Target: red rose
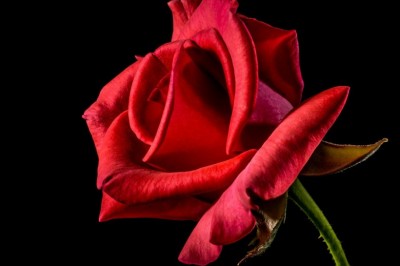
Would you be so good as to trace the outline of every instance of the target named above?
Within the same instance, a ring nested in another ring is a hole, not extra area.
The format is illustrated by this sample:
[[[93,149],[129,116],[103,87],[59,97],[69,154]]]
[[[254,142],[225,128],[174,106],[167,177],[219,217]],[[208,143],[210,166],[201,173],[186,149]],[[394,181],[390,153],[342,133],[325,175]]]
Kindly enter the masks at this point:
[[[283,217],[286,204],[285,194],[342,110],[348,94],[348,87],[336,87],[322,92],[306,101],[301,102],[303,83],[299,67],[299,56],[296,32],[279,29],[259,21],[236,13],[238,3],[233,0],[173,0],[168,3],[172,11],[174,27],[172,41],[160,47],[153,52],[139,58],[103,88],[96,102],[89,107],[84,114],[98,153],[99,159],[97,186],[103,193],[100,221],[121,218],[150,217],[168,219],[189,219],[199,221],[184,247],[179,258],[183,263],[206,264],[217,259],[223,246],[237,241],[251,232],[257,224],[257,212],[261,209],[261,205],[270,204],[269,209],[278,216],[278,220]]]

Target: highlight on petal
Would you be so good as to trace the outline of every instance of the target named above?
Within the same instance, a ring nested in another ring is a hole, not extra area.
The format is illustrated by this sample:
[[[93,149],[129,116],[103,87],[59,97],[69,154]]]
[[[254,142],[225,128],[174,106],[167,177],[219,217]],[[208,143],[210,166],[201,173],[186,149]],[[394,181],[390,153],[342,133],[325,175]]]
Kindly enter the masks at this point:
[[[360,145],[338,144],[325,141],[322,141],[313,154],[301,172],[301,175],[310,176],[318,176],[331,174],[340,172],[366,160],[380,148],[382,144],[388,141],[388,138],[384,138],[375,143],[367,145]]]
[[[103,191],[103,193],[99,221],[102,222],[113,219],[130,218],[152,218],[176,220],[198,220],[210,206],[210,203],[199,200],[193,197],[189,197],[165,199],[161,201],[157,201],[149,203],[137,204],[130,205],[119,202]]]
[[[193,252],[197,249],[207,249],[211,246],[229,244],[237,241],[249,234],[256,224],[256,220],[252,213],[260,208],[256,203],[260,201],[267,201],[283,195],[294,181],[315,149],[339,115],[346,101],[349,91],[349,87],[336,87],[324,91],[314,96],[306,101],[285,118],[257,152],[246,167],[212,207],[206,212],[205,217],[213,216],[204,222],[203,218],[199,221],[185,245],[181,253],[187,255],[192,253],[203,254],[202,262],[214,256],[206,254],[202,251]]]

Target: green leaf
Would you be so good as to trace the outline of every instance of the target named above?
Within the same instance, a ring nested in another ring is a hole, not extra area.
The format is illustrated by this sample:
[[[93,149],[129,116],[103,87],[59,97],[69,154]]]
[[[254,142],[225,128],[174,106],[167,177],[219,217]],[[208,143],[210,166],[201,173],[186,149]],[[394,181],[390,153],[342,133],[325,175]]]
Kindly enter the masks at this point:
[[[322,141],[313,154],[303,169],[300,175],[311,176],[318,176],[336,173],[347,169],[367,159],[379,149],[382,144],[388,141],[387,137],[373,144],[367,145],[358,145],[336,144],[326,141]]]
[[[333,229],[324,215],[318,206],[301,183],[298,178],[289,189],[289,198],[294,201],[307,216],[319,231],[325,242],[337,266],[350,266],[342,246]]]

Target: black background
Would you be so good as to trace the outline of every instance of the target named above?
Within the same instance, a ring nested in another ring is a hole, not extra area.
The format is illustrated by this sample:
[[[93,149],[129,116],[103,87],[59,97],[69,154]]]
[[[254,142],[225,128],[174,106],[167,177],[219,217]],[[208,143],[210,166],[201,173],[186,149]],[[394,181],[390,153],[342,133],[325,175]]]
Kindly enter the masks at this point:
[[[20,25],[22,34],[26,32],[19,54],[24,71],[33,74],[26,96],[32,94],[39,98],[35,103],[36,109],[41,111],[34,128],[30,128],[30,132],[40,132],[24,158],[34,162],[26,183],[30,185],[34,175],[39,177],[33,183],[40,186],[38,190],[28,188],[33,195],[17,211],[24,222],[17,231],[25,232],[17,238],[15,247],[31,259],[58,264],[62,262],[108,265],[182,265],[176,259],[193,226],[193,222],[171,221],[151,219],[129,219],[98,223],[101,195],[96,186],[97,156],[87,127],[81,116],[86,108],[96,99],[101,88],[134,60],[134,55],[145,55],[169,40],[172,30],[172,18],[166,2],[152,0],[124,4],[109,2],[87,6],[70,3],[42,6],[48,11],[37,13]],[[348,101],[341,115],[324,139],[337,143],[369,144],[385,137],[390,139],[380,150],[365,162],[340,174],[318,178],[302,178],[303,183],[328,218],[342,243],[351,265],[391,265],[396,259],[398,244],[397,191],[399,155],[394,153],[399,149],[400,128],[398,114],[398,52],[395,8],[382,2],[377,5],[364,3],[350,6],[344,1],[324,1],[308,6],[300,2],[241,0],[238,12],[281,28],[298,30],[301,66],[305,85],[304,98],[336,85],[349,85],[351,89]],[[317,231],[304,215],[293,203],[289,201],[286,222],[282,225],[272,246],[261,256],[248,261],[244,265],[334,265],[331,257]],[[219,260],[211,265],[235,265],[246,252],[249,238],[225,248]],[[25,257],[15,256],[14,261]]]

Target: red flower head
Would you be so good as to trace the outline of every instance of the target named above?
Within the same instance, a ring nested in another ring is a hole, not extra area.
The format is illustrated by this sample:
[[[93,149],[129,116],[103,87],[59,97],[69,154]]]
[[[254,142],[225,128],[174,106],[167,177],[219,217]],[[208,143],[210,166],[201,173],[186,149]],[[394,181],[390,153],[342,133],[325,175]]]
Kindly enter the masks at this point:
[[[301,103],[303,83],[299,66],[299,54],[296,31],[283,30],[237,13],[238,3],[233,0],[173,0],[168,3],[173,15],[173,27],[172,41],[141,57],[106,85],[97,99],[84,114],[99,156],[97,186],[103,193],[100,221],[118,218],[137,218],[190,219],[198,222],[178,258],[184,263],[205,265],[217,259],[223,246],[238,241],[247,235],[257,226],[260,213],[268,220],[267,239],[284,217],[288,191],[342,110],[349,92],[349,87],[337,87],[326,90]]]

